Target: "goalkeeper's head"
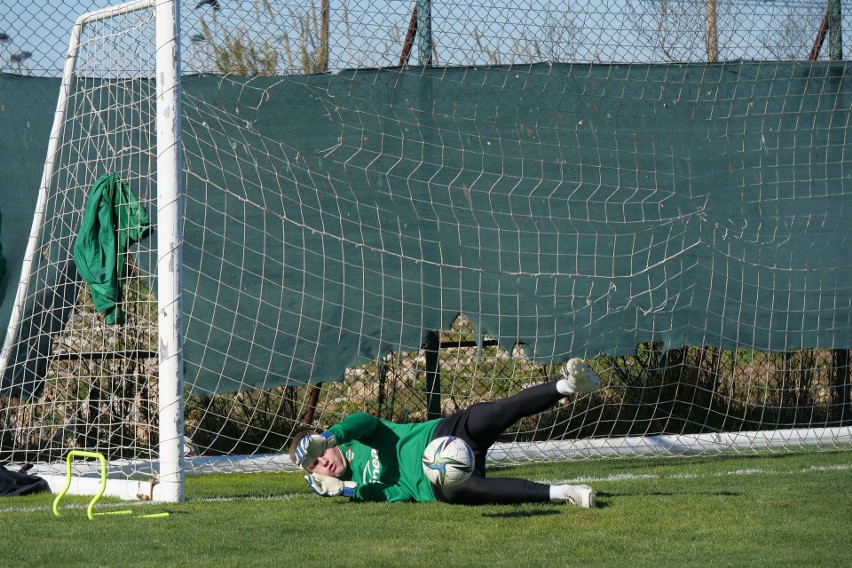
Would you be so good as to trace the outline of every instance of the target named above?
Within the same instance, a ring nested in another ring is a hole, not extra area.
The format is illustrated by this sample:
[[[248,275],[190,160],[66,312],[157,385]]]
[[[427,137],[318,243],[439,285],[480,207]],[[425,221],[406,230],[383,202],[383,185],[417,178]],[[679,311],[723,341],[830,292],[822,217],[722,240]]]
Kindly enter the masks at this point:
[[[321,455],[308,465],[301,467],[309,473],[316,473],[327,476],[339,478],[345,474],[348,468],[348,463],[344,457],[339,447],[328,447]],[[306,430],[296,434],[291,444],[289,454],[292,462],[297,464],[296,457],[296,449],[305,437],[319,434],[314,430]]]

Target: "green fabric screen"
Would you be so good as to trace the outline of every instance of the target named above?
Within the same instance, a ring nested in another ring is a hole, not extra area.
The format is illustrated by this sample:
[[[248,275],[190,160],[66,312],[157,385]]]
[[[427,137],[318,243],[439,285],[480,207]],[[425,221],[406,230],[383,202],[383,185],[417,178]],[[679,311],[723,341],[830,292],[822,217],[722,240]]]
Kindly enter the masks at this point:
[[[186,77],[184,83],[186,193],[185,302],[187,384],[201,393],[342,379],[344,368],[402,348],[421,346],[428,332],[447,326],[460,312],[468,316],[480,334],[488,334],[507,346],[524,343],[530,355],[545,361],[633,351],[640,342],[661,341],[669,348],[689,344],[780,351],[803,347],[850,348],[850,159],[846,151],[852,93],[845,63],[730,63],[715,65],[572,65],[359,71],[328,75],[223,80],[213,77]],[[0,92],[31,89],[27,80],[1,77]],[[1,176],[5,233],[10,229],[7,176]],[[11,163],[21,163],[20,149],[3,145]],[[50,118],[30,109],[33,124]],[[3,239],[11,265],[13,247]],[[218,144],[215,160],[204,157]]]

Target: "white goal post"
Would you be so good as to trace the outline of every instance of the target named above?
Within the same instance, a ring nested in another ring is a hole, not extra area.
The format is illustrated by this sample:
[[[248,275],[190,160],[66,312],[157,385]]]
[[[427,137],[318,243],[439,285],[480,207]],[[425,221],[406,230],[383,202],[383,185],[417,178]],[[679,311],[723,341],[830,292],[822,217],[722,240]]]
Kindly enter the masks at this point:
[[[182,286],[182,223],[183,215],[181,182],[182,164],[181,134],[179,11],[178,0],[156,0],[155,5],[156,37],[156,90],[157,206],[158,226],[157,249],[159,351],[159,483],[163,493],[157,497],[163,501],[181,502],[184,497],[184,444]]]

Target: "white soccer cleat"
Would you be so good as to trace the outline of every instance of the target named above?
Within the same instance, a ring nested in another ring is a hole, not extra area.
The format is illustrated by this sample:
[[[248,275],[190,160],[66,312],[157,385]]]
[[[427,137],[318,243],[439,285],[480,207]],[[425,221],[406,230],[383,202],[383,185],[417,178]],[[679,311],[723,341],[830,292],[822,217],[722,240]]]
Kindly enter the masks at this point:
[[[585,508],[595,508],[596,504],[596,494],[593,488],[588,485],[569,485],[564,487],[566,488],[565,497],[567,503],[579,506]]]
[[[588,393],[600,390],[603,386],[600,378],[585,361],[579,358],[573,358],[561,367],[560,371],[570,390],[577,393]]]

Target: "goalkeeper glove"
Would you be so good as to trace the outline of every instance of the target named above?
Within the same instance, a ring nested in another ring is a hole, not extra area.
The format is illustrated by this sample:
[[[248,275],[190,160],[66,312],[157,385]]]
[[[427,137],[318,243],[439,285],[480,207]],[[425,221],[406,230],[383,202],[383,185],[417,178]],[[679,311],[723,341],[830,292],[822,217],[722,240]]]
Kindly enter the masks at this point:
[[[322,496],[336,496],[353,497],[358,484],[352,481],[343,481],[334,477],[314,473],[305,476],[306,481],[314,492]]]
[[[325,450],[336,446],[336,439],[333,433],[325,432],[324,433],[305,436],[299,443],[295,451],[295,463],[306,470]]]

